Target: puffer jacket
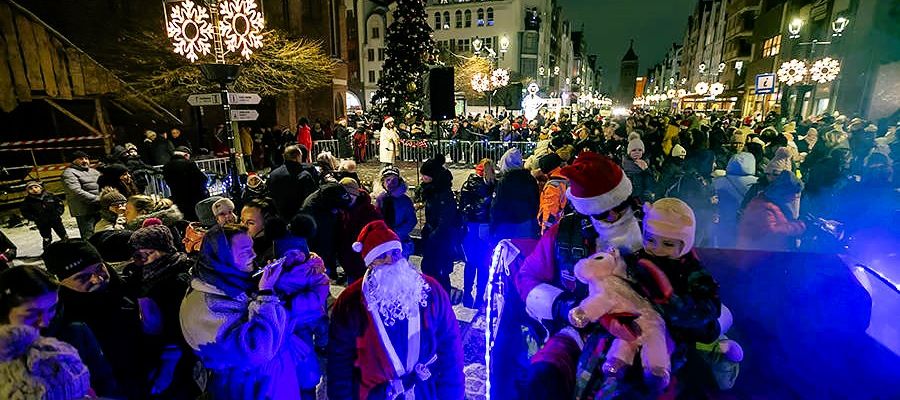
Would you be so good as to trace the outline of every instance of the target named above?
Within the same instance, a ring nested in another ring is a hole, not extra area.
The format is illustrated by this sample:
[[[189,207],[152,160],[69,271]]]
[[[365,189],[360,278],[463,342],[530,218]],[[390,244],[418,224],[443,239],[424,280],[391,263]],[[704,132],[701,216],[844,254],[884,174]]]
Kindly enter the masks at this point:
[[[27,195],[23,200],[20,210],[21,214],[25,219],[33,221],[38,224],[48,224],[61,218],[64,211],[64,205],[62,200],[58,195],[45,191],[37,196],[31,195]]]
[[[97,182],[100,176],[99,171],[90,167],[85,168],[72,164],[62,172],[62,177],[63,185],[71,216],[75,217],[92,215],[97,212],[99,197],[99,187]]]
[[[733,156],[727,165],[726,176],[715,178],[713,182],[718,199],[719,221],[717,230],[718,242],[719,247],[729,247],[734,245],[736,239],[737,227],[739,218],[738,213],[749,188],[759,180],[755,175],[756,164],[754,155],[746,152],[742,152]]]
[[[469,223],[488,223],[490,220],[490,211],[493,198],[494,186],[486,183],[483,177],[473,173],[467,178],[460,191],[459,210]]]
[[[656,184],[653,178],[652,172],[649,165],[647,169],[641,169],[634,160],[629,157],[624,157],[622,163],[622,169],[633,185],[632,196],[636,197],[642,201],[652,202],[654,199],[654,194],[653,190]]]

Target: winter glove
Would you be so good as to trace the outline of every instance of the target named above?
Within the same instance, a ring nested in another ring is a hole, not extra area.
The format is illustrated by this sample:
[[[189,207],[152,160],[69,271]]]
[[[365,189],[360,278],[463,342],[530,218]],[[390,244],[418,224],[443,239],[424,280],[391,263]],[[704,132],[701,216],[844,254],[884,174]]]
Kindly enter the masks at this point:
[[[553,321],[561,327],[568,326],[569,324],[569,313],[577,304],[574,294],[567,292],[563,292],[555,299],[552,308]]]

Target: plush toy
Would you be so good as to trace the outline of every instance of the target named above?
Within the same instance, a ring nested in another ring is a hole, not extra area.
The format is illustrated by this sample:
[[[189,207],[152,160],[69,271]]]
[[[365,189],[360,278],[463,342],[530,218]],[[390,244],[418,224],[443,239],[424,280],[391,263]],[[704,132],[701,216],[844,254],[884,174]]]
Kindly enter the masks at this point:
[[[590,295],[569,312],[569,319],[573,326],[581,328],[588,324],[610,316],[630,316],[634,318],[632,325],[636,326],[635,333],[630,339],[624,335],[616,333],[602,370],[608,377],[621,378],[624,374],[626,367],[630,366],[636,353],[640,350],[645,376],[645,382],[652,388],[663,389],[669,385],[671,371],[670,352],[668,342],[671,342],[666,333],[664,321],[649,301],[633,290],[626,278],[625,264],[616,251],[612,253],[597,253],[576,263],[574,272],[577,279],[588,285]]]
[[[739,343],[728,338],[725,334],[733,324],[733,316],[730,310],[722,304],[720,316],[718,320],[720,327],[721,335],[717,341],[710,343],[697,343],[696,347],[701,353],[701,357],[708,363],[712,373],[720,389],[725,390],[731,389],[734,385],[739,372],[739,364],[742,360],[744,355],[743,350]]]

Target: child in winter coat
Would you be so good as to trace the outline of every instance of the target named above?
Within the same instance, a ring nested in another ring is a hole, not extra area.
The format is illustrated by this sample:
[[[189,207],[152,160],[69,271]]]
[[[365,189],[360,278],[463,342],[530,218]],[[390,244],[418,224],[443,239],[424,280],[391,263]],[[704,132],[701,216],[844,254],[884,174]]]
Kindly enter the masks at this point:
[[[20,211],[24,218],[32,221],[36,224],[43,241],[43,247],[46,248],[52,241],[51,230],[55,232],[60,240],[67,239],[68,235],[62,222],[61,216],[64,210],[64,203],[60,197],[45,190],[41,182],[37,181],[31,181],[26,184],[26,189],[27,195],[23,201]]]
[[[683,201],[673,198],[665,198],[645,206],[643,224],[643,249],[635,253],[629,263],[629,275],[637,284],[638,289],[653,303],[665,322],[667,331],[676,345],[672,357],[672,373],[677,374],[688,350],[694,348],[697,343],[712,343],[720,337],[719,319],[721,308],[717,284],[693,251],[696,222],[692,209]]]

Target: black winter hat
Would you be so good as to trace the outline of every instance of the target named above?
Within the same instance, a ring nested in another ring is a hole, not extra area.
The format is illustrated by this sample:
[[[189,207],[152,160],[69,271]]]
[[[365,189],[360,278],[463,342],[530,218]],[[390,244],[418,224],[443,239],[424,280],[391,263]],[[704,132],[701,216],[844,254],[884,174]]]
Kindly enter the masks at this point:
[[[147,227],[141,228],[133,232],[129,240],[129,244],[133,250],[144,249],[151,249],[163,252],[170,253],[176,252],[173,236],[169,228],[163,225],[152,225]]]
[[[434,178],[438,177],[444,167],[445,159],[444,155],[440,154],[437,155],[425,161],[420,168],[420,174],[427,176]]]
[[[96,233],[90,237],[89,242],[94,246],[105,261],[112,262],[122,262],[131,260],[133,253],[129,241],[133,231],[129,230],[109,230]]]
[[[89,158],[89,155],[83,151],[77,150],[71,153],[72,157],[72,159],[85,158]]]
[[[540,170],[545,174],[550,172],[559,167],[562,163],[562,159],[558,154],[554,153],[549,153],[539,158],[538,163]]]
[[[48,272],[53,275],[59,280],[63,280],[81,271],[85,268],[92,265],[103,262],[101,255],[93,245],[86,241],[81,239],[65,239],[49,244],[41,256]]]

